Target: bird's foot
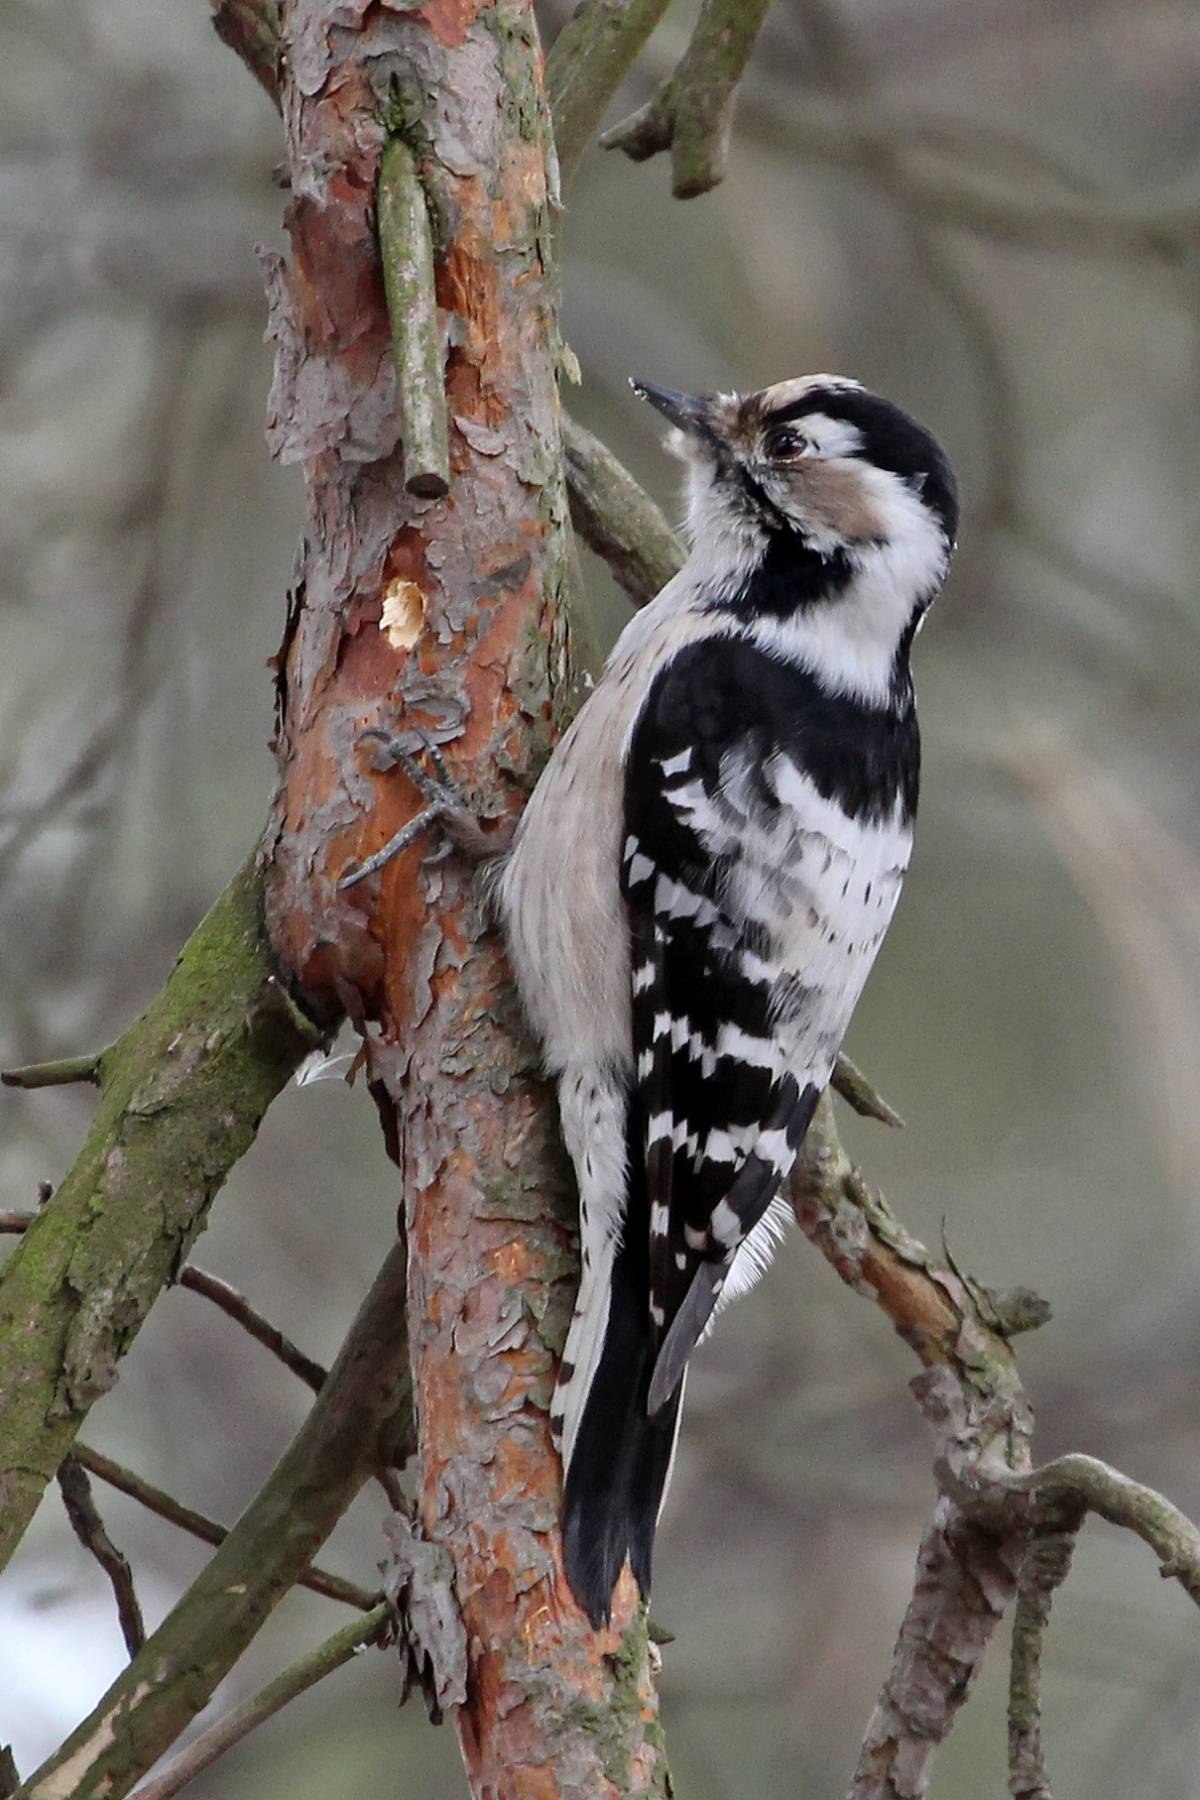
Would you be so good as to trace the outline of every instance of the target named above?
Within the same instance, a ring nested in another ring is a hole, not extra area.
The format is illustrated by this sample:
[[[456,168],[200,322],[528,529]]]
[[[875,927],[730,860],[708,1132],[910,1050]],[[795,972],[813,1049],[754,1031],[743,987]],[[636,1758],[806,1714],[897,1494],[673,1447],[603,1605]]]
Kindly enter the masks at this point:
[[[384,845],[360,864],[352,864],[337,884],[344,891],[377,872],[430,828],[437,827],[456,848],[477,864],[506,851],[511,833],[501,830],[486,833],[468,805],[462,789],[450,771],[438,746],[418,730],[401,736],[380,728],[370,728],[362,733],[357,742],[376,741],[385,760],[375,762],[382,771],[399,765],[418,790],[427,804]],[[409,747],[413,735],[420,741],[432,766],[432,773],[418,761]]]

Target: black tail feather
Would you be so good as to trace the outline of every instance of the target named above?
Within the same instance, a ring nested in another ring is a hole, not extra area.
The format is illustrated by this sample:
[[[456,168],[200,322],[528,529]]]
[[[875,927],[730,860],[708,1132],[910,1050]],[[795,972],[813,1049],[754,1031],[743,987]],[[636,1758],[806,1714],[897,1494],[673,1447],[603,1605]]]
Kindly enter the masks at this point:
[[[652,1419],[648,1414],[648,1394],[654,1355],[646,1297],[646,1245],[625,1240],[614,1259],[610,1310],[603,1350],[584,1407],[567,1474],[563,1513],[564,1564],[570,1588],[596,1629],[608,1623],[613,1591],[627,1557],[644,1599],[649,1599],[654,1534],[674,1449],[682,1393],[677,1393]]]

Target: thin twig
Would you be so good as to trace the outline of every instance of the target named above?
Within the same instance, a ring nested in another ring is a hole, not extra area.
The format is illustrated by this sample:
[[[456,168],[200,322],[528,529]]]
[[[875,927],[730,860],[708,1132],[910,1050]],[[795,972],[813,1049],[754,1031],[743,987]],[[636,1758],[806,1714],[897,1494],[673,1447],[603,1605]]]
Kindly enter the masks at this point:
[[[1012,1638],[1008,1722],[1009,1792],[1019,1800],[1054,1800],[1046,1772],[1041,1730],[1042,1709],[1041,1688],[1045,1639],[1054,1593],[1068,1575],[1078,1530],[1084,1515],[1083,1508],[1074,1502],[1060,1502],[1043,1509],[1042,1517],[1034,1523],[1020,1574]]]
[[[604,148],[620,148],[638,162],[669,148],[672,156],[672,191],[677,198],[697,197],[718,185],[725,175],[738,89],[755,42],[769,8],[770,0],[704,0],[691,43],[673,74],[646,106],[602,136]]]
[[[416,497],[441,498],[449,491],[448,431],[442,341],[434,282],[433,246],[427,201],[412,151],[401,138],[390,138],[380,164],[377,199],[378,233],[395,361],[397,403],[400,411],[406,490]]]
[[[73,1454],[86,1470],[141,1504],[171,1524],[213,1546],[219,1546],[228,1537],[228,1529],[183,1503],[137,1474],[77,1440]],[[368,1611],[377,1604],[378,1596],[340,1577],[322,1570],[314,1565],[298,1578],[297,1584],[330,1599]]]
[[[131,1800],[168,1800],[236,1743],[304,1692],[385,1635],[392,1619],[391,1605],[385,1602],[376,1605],[363,1619],[348,1624],[313,1651],[293,1663],[264,1688],[211,1725],[161,1771],[132,1790]]]
[[[145,1627],[128,1560],[113,1544],[95,1505],[88,1476],[76,1455],[68,1455],[59,1466],[57,1478],[68,1519],[79,1542],[97,1561],[110,1581],[123,1637],[130,1659],[137,1654],[145,1640]]]
[[[327,1376],[325,1368],[298,1348],[287,1335],[253,1307],[240,1292],[222,1279],[194,1265],[187,1265],[180,1273],[177,1284],[206,1298],[237,1323],[253,1338],[274,1355],[314,1392],[319,1392]],[[0,1234],[21,1234],[30,1227],[37,1215],[33,1212],[12,1210],[0,1212]]]
[[[919,1555],[917,1577],[889,1675],[867,1731],[850,1792],[851,1800],[920,1800],[927,1790],[934,1754],[966,1698],[996,1625],[1018,1590],[1031,1538],[1041,1520],[1078,1519],[1087,1509],[1137,1533],[1157,1552],[1163,1575],[1177,1580],[1200,1606],[1200,1531],[1168,1499],[1088,1456],[1066,1456],[1038,1469],[1028,1466],[1032,1420],[1008,1340],[1012,1325],[987,1289],[936,1260],[900,1225],[881,1196],[866,1185],[841,1146],[828,1098],[821,1101],[799,1157],[791,1195],[799,1224],[847,1284],[879,1305],[926,1367],[912,1385],[936,1439],[935,1465],[942,1494]],[[1024,1634],[1016,1678],[1028,1690],[1030,1658],[1040,1654],[1045,1618],[1031,1595],[1018,1622]],[[1030,1780],[1039,1776],[1028,1706],[1018,1708]],[[1027,1800],[1048,1800],[1044,1785],[1017,1789]]]
[[[232,1285],[192,1264],[182,1270],[177,1284],[208,1299],[280,1360],[315,1393],[320,1391],[329,1371],[299,1349],[285,1333],[260,1314]],[[404,1496],[395,1470],[382,1468],[376,1478],[393,1510],[403,1509]],[[23,1211],[0,1211],[0,1234],[21,1234],[34,1221],[36,1214]],[[372,1598],[360,1589],[361,1601],[354,1598],[349,1584],[340,1592],[333,1592],[331,1586],[319,1587],[316,1579],[306,1584],[354,1604],[370,1604]],[[208,1520],[209,1542],[220,1542],[225,1529]],[[190,1514],[191,1525],[179,1516],[173,1521],[190,1530],[203,1515]],[[320,1575],[320,1582],[337,1585],[339,1578]],[[145,1483],[145,1492],[169,1499]],[[95,1470],[118,1485],[114,1474]],[[98,1458],[98,1453],[79,1450],[81,1455]],[[122,1471],[129,1483],[141,1479]],[[110,1464],[108,1470],[115,1473],[119,1465]]]
[[[903,1117],[882,1097],[855,1063],[839,1052],[830,1085],[855,1112],[893,1128],[903,1128]]]
[[[545,81],[552,112],[561,190],[565,194],[617,88],[666,9],[669,0],[584,0],[559,31],[546,62]]]
[[[237,1290],[220,1278],[191,1264],[181,1271],[177,1284],[207,1298],[274,1355],[314,1392],[319,1392],[327,1377],[327,1370],[300,1350],[284,1332],[259,1313]]]
[[[253,1307],[240,1292],[220,1278],[193,1265],[187,1265],[180,1274],[178,1284],[208,1299],[279,1360],[315,1393],[319,1393],[328,1375],[327,1369],[301,1351],[287,1335]],[[394,1511],[401,1509],[404,1502],[398,1479],[392,1470],[382,1469],[376,1477]]]
[[[29,1090],[75,1083],[99,1084],[101,1053],[94,1053],[17,1067],[0,1072],[0,1081],[5,1085]]]

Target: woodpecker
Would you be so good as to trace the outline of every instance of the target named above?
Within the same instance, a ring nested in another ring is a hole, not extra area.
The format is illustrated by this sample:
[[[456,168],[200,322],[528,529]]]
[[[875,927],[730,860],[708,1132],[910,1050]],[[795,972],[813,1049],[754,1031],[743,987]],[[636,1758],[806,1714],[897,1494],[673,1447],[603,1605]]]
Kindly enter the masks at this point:
[[[622,632],[598,683],[547,763],[494,883],[519,994],[558,1089],[562,1129],[580,1188],[582,1277],[551,1412],[564,1467],[563,1541],[566,1579],[595,1628],[609,1621],[613,1590],[626,1560],[648,1599],[654,1535],[674,1455],[688,1358],[723,1304],[763,1273],[789,1212],[781,1192],[891,918],[909,859],[918,794],[919,741],[909,657],[914,638],[947,573],[958,525],[955,476],[933,436],[897,407],[850,380],[822,375],[783,382],[751,395],[689,395],[638,381],[632,387],[671,422],[671,447],[686,463],[688,561]]]

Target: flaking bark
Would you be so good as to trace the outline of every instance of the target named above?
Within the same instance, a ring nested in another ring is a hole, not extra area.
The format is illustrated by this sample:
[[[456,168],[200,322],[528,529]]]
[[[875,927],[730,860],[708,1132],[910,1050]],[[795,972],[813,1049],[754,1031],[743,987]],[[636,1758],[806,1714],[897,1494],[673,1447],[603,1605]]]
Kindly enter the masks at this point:
[[[420,804],[401,771],[376,772],[364,727],[417,728],[440,745],[481,818],[515,812],[574,699],[564,602],[568,539],[557,404],[557,290],[550,252],[552,150],[531,10],[520,0],[435,0],[413,12],[342,6],[333,30],[327,5],[298,0],[288,11],[283,104],[291,177],[291,265],[270,261],[271,330],[278,348],[272,431],[278,453],[305,466],[309,513],[297,605],[282,659],[281,782],[271,838],[270,907],[277,948],[315,1005],[344,1006],[368,1036],[367,1071],[402,1177],[410,1234],[409,1325],[420,1428],[419,1525],[448,1559],[467,1639],[466,1701],[454,1711],[472,1790],[496,1800],[666,1791],[644,1629],[626,1585],[612,1631],[594,1635],[561,1581],[557,1528],[559,1472],[547,1422],[554,1367],[577,1275],[572,1199],[550,1104],[468,870],[419,843],[360,886],[339,894],[338,876],[389,839]],[[441,502],[405,493],[392,357],[371,205],[385,129],[398,103],[433,215],[438,303],[447,326],[451,494]]]
[[[879,1306],[925,1367],[912,1386],[935,1437],[935,1464],[943,1490],[958,1476],[964,1489],[983,1458],[1019,1471],[1029,1469],[1032,1416],[1009,1343],[999,1328],[995,1309],[985,1292],[936,1260],[897,1222],[882,1198],[864,1182],[840,1143],[828,1095],[819,1103],[793,1178],[791,1199],[801,1228],[847,1284]],[[913,1589],[880,1698],[868,1725],[847,1800],[918,1800],[926,1793],[935,1756],[970,1692],[994,1633],[1014,1595],[1027,1539],[1022,1509],[976,1503],[943,1491],[920,1544]]]

